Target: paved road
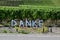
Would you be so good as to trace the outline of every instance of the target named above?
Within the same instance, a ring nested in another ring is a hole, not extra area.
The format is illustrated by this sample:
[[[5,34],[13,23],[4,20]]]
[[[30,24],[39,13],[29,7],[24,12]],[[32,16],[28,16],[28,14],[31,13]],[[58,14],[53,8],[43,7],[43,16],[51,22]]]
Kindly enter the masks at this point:
[[[0,40],[60,40],[60,35],[58,34],[0,34]]]

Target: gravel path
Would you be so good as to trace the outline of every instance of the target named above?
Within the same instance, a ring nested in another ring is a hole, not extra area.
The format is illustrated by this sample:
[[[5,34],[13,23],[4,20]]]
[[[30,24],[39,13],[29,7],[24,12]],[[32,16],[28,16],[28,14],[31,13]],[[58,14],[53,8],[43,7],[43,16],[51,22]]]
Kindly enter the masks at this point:
[[[60,29],[59,29],[58,31],[56,31],[56,28],[53,28],[53,30],[54,32],[57,32],[57,33],[51,33],[49,32],[49,33],[46,33],[46,34],[44,33],[44,34],[16,34],[15,32],[14,34],[9,34],[9,33],[5,34],[4,33],[2,34],[2,33],[0,33],[0,40],[60,40],[60,33],[58,33],[58,32],[60,32],[59,30],[60,30]],[[4,29],[8,30],[8,28],[0,28],[0,31]],[[57,29],[58,29],[58,28]]]
[[[60,35],[58,34],[0,34],[0,40],[60,40]]]

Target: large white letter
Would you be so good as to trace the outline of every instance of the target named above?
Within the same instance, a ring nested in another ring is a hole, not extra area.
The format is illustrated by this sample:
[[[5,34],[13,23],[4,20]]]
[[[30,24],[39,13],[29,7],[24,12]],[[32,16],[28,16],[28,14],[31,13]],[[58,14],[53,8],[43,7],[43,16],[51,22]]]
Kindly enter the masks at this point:
[[[21,19],[20,21],[20,25],[18,26],[23,27],[24,27],[24,23]]]

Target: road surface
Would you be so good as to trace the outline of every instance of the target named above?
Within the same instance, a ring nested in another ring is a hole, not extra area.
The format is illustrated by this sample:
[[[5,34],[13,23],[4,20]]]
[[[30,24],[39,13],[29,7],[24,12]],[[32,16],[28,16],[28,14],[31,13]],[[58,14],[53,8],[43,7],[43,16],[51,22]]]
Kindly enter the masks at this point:
[[[60,40],[60,34],[0,34],[0,40]]]

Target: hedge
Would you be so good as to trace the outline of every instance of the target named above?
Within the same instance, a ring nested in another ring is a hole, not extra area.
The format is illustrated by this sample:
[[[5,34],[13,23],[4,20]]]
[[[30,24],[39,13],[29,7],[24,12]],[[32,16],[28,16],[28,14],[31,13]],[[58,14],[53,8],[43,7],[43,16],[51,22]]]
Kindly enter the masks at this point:
[[[54,20],[59,19],[60,19],[60,8],[50,7],[30,7],[28,6],[24,8],[25,7],[20,6],[18,7],[0,7],[0,20],[7,20],[18,19],[22,19],[27,18],[32,20],[33,19],[37,19],[37,18],[45,20],[50,19]]]

